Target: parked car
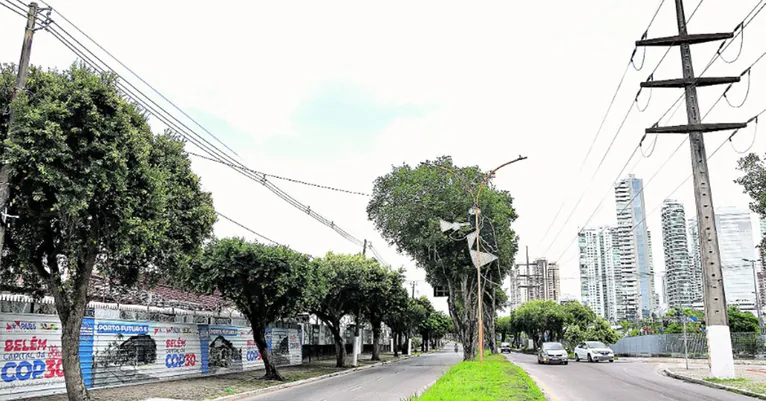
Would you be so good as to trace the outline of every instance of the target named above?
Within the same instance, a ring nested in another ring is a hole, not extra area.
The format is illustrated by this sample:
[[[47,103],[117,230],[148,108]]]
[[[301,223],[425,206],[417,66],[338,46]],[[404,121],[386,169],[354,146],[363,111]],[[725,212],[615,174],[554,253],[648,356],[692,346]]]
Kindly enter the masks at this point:
[[[501,343],[500,349],[501,353],[511,353],[511,347],[510,343]]]
[[[542,344],[542,345],[538,351],[538,364],[561,364],[568,365],[568,353],[562,344],[555,342],[547,342]]]
[[[613,350],[603,343],[596,341],[587,341],[581,343],[574,348],[575,361],[586,360],[586,359],[590,362],[594,362],[605,361],[614,362],[614,354]]]

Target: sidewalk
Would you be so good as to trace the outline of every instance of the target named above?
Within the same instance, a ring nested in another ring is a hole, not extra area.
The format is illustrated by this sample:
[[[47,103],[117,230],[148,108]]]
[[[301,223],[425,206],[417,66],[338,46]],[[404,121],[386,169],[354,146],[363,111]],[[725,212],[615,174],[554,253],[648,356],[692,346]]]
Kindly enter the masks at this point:
[[[632,362],[643,363],[673,364],[679,364],[683,365],[685,362],[684,358],[651,357],[619,357],[619,360]],[[735,365],[752,366],[766,365],[766,360],[735,359],[734,361]],[[689,365],[708,365],[708,359],[697,359],[689,358]]]
[[[761,363],[755,364],[751,363],[741,364],[735,361],[735,365],[736,379],[728,380],[720,380],[709,378],[709,370],[706,364],[707,361],[703,360],[704,363],[697,363],[692,366],[691,362],[688,370],[684,367],[671,367],[665,368],[665,373],[669,376],[677,379],[717,388],[723,389],[766,400],[766,363]]]

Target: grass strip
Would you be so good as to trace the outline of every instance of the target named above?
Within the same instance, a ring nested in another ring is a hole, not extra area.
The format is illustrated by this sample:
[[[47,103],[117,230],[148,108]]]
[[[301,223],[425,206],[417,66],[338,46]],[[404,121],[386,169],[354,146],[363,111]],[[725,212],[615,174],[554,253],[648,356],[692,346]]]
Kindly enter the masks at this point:
[[[519,367],[511,363],[501,355],[489,355],[485,357],[484,363],[474,362],[462,362],[454,366],[420,397],[411,399],[415,401],[443,401],[451,400],[472,401],[545,401],[543,394],[527,374]]]

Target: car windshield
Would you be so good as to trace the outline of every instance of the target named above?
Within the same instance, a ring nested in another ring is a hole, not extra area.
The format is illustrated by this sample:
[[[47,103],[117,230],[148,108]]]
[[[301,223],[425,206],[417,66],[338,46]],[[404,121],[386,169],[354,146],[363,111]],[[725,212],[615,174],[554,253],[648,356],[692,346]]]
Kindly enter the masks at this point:
[[[604,343],[600,342],[586,342],[587,346],[590,348],[607,348],[607,347]]]
[[[564,350],[564,347],[559,343],[544,343],[543,345],[543,349],[546,350]]]
[[[502,342],[501,347],[507,347],[511,345],[508,343],[503,343]]]

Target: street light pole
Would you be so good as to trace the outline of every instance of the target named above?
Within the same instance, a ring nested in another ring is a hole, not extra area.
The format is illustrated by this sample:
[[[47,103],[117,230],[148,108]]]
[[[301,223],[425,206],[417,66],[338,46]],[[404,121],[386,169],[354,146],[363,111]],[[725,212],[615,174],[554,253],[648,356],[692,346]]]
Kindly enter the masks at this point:
[[[481,239],[480,235],[479,216],[480,210],[478,205],[481,192],[498,170],[513,163],[527,159],[527,157],[520,156],[503,164],[490,171],[483,180],[475,194],[459,174],[446,167],[436,166],[451,174],[457,178],[471,197],[473,201],[473,208],[476,227],[475,226],[476,242],[476,249],[475,264],[477,271],[478,317],[478,337],[479,359],[481,364],[483,361],[484,339],[483,334],[483,293],[481,285],[481,262],[480,245]]]
[[[761,336],[764,332],[764,325],[762,315],[760,298],[756,267],[756,263],[760,260],[756,260],[743,258],[743,261],[751,263],[753,272],[754,279],[754,283],[756,308],[759,326]]]

